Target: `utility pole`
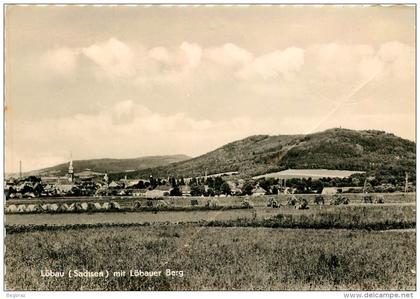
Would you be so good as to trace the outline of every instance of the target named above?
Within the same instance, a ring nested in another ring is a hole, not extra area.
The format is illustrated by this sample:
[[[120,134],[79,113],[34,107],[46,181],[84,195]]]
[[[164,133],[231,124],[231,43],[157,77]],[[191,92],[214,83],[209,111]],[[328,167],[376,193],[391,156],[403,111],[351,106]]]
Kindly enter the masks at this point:
[[[408,187],[408,174],[406,171],[405,175],[406,173],[405,180],[405,186],[404,193],[407,193]]]
[[[23,161],[19,160],[19,178],[22,178],[22,162]]]

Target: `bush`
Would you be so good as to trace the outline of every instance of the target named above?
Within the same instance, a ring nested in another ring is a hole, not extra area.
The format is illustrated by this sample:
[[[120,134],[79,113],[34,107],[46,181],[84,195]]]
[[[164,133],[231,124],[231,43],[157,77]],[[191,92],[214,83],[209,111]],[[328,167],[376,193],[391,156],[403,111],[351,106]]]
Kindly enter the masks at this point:
[[[321,195],[316,195],[314,200],[314,204],[323,205],[325,202],[325,200],[323,196]]]
[[[292,197],[288,197],[287,201],[287,205],[291,206],[295,206],[297,202],[297,200],[295,196],[290,196]]]
[[[383,204],[384,202],[384,197],[383,195],[380,195],[376,196],[376,197],[374,201],[375,204]]]
[[[276,208],[278,208],[279,207],[279,203],[273,198],[269,198],[267,205],[267,207]]]
[[[136,209],[140,209],[141,207],[141,202],[139,201],[135,201],[133,204],[133,208]]]
[[[252,204],[248,201],[247,200],[243,200],[241,203],[241,207],[246,208],[253,208]]]
[[[339,205],[344,204],[342,205],[347,205],[350,201],[347,197],[340,195],[335,195],[331,198],[330,203],[330,205]]]
[[[303,210],[304,209],[309,209],[307,201],[305,198],[299,198],[297,204],[295,205],[295,209]]]
[[[191,199],[190,203],[192,207],[193,206],[197,206],[198,204],[198,200],[196,199]]]
[[[372,203],[373,201],[373,199],[371,195],[364,195],[362,199],[362,203]]]

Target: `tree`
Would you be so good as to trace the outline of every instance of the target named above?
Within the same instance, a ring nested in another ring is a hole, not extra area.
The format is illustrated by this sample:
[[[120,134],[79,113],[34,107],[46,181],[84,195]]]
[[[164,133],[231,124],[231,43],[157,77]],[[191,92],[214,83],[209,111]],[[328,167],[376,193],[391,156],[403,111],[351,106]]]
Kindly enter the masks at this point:
[[[316,191],[316,193],[321,193],[323,188],[324,188],[324,185],[322,181],[320,180],[315,180],[313,181],[312,182],[311,189]]]
[[[154,176],[150,176],[149,182],[150,180],[150,187],[151,185],[152,189],[155,189],[157,187],[158,183],[156,179],[154,178],[152,177]]]
[[[34,183],[41,182],[41,178],[34,176],[29,176],[26,180],[31,182]]]
[[[223,182],[220,188],[220,191],[222,194],[229,195],[231,194],[231,189],[228,183],[227,182]]]
[[[277,195],[278,193],[278,188],[275,186],[273,186],[271,192],[273,194]]]
[[[211,197],[215,196],[215,193],[213,189],[212,188],[208,188],[207,193],[206,191],[206,196],[210,196]]]
[[[214,179],[212,177],[208,177],[206,181],[206,185],[210,186],[208,187],[214,189]]]
[[[170,177],[169,180],[169,182],[172,188],[174,188],[178,186],[175,178],[174,177]]]
[[[195,177],[191,178],[191,180],[189,182],[190,187],[195,184],[197,185],[198,183],[196,178]]]
[[[217,193],[221,193],[221,187],[224,182],[224,180],[220,177],[216,177],[214,180],[214,188],[216,192]]]
[[[200,185],[196,184],[198,183],[194,183],[190,185],[191,190],[190,194],[193,196],[200,196],[204,194],[205,192],[204,186]]]
[[[261,188],[262,188],[267,192],[271,191],[270,190],[270,183],[267,179],[266,181],[265,178],[263,178],[258,182],[260,183],[258,183]]]
[[[182,193],[178,186],[176,186],[172,188],[170,192],[170,196],[182,196]]]
[[[145,185],[143,181],[141,179],[135,186],[136,188],[141,189],[145,188]]]
[[[253,190],[253,186],[252,182],[249,181],[247,182],[243,185],[242,192],[243,195],[251,195]]]

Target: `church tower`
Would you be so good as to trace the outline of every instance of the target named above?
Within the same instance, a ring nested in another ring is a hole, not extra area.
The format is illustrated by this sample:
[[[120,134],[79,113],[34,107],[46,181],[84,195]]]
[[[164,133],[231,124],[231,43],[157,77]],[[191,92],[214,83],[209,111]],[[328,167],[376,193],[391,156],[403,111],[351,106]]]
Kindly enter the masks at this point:
[[[73,164],[72,157],[69,164],[68,173],[68,179],[70,183],[73,182],[74,178],[74,173]]]

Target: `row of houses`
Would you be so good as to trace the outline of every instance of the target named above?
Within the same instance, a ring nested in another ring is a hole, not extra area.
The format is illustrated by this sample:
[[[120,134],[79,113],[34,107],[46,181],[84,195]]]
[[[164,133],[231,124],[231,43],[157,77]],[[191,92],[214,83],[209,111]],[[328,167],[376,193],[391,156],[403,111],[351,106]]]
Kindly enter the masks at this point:
[[[72,180],[52,180],[50,176],[46,178],[48,179],[33,177],[17,179],[6,180],[5,189],[6,199],[32,198],[39,197],[74,196],[133,196],[151,198],[156,198],[174,195],[186,197],[191,196],[191,185],[186,185],[178,186],[178,192],[173,195],[174,188],[164,180],[160,180],[163,184],[155,187],[151,186],[149,180],[127,180],[126,178],[108,183],[106,176],[101,180],[93,180],[85,178],[82,179],[73,177]],[[217,196],[239,195],[243,195],[243,181],[235,182],[231,180],[226,182],[230,188],[229,194],[220,194]],[[257,185],[252,190],[252,196],[259,196],[268,193],[264,189]],[[207,185],[202,185],[206,195],[209,195],[211,188]],[[143,189],[138,187],[143,185]]]
[[[263,176],[247,182],[243,179],[236,177],[237,172],[224,173],[196,178],[183,178],[178,181],[171,179],[154,178],[146,179],[124,179],[109,181],[108,175],[87,169],[74,174],[71,160],[67,175],[58,177],[51,176],[19,178],[18,179],[10,178],[6,180],[5,189],[6,198],[28,198],[54,196],[134,196],[152,198],[171,196],[228,196],[245,195],[258,196],[281,193],[292,194],[297,192],[297,183],[287,187],[285,179],[267,181]],[[325,187],[321,190],[323,195],[332,195],[338,193],[364,192],[364,187]],[[305,187],[303,191],[311,193],[320,192],[320,188],[314,189]],[[380,186],[384,190],[391,190],[396,187],[391,186]]]

